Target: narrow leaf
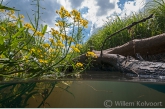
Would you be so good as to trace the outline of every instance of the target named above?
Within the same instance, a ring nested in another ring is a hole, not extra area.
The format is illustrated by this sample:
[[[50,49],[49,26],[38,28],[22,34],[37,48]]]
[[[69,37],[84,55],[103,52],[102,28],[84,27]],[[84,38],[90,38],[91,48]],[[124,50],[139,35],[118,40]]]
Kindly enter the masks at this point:
[[[19,11],[21,10],[16,10],[16,9],[5,6],[4,6],[0,4],[0,9],[11,10]]]
[[[14,38],[20,35],[25,29],[24,27],[22,28],[18,29],[20,30],[12,37]]]
[[[47,25],[45,25],[42,31],[43,34],[45,34],[47,29]]]

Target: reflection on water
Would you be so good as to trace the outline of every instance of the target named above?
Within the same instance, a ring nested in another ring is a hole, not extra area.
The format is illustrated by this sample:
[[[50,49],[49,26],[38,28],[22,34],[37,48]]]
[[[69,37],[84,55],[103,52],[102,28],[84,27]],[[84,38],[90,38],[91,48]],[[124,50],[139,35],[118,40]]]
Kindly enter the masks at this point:
[[[48,107],[54,108],[52,107],[75,108],[87,108],[85,107],[91,108],[95,108],[99,107],[100,108],[105,107],[105,101],[108,101],[106,105],[114,107],[148,107],[153,103],[157,103],[157,105],[150,107],[165,107],[165,84],[158,84],[138,83],[124,82],[104,81],[54,81],[50,82],[36,82],[17,84],[6,84],[0,85],[0,107],[45,107],[50,108]],[[133,104],[128,104],[131,103]],[[142,104],[137,104],[140,103]]]

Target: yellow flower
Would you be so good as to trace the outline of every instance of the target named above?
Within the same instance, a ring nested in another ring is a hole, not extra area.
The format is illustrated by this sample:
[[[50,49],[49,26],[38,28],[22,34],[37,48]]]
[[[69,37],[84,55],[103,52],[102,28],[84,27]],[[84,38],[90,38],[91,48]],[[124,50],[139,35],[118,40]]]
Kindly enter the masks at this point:
[[[86,28],[87,28],[88,22],[87,20],[81,19],[80,22],[80,24]]]
[[[33,47],[30,51],[30,53],[36,52],[35,51],[35,49]]]
[[[43,37],[44,36],[41,32],[37,31],[35,32],[35,36],[38,36]]]
[[[12,27],[12,26],[16,26],[16,24],[11,22],[8,22],[8,25]]]
[[[64,47],[64,44],[60,43],[58,43],[58,46],[63,47]]]
[[[44,46],[43,47],[47,48],[51,46],[47,43],[46,43],[42,45]]]
[[[5,12],[5,9],[0,9],[0,12]]]
[[[97,58],[97,55],[93,52],[87,52],[86,55],[88,57],[92,57]]]
[[[63,47],[64,45],[59,39],[57,42],[57,46]]]
[[[64,10],[64,6],[61,6],[60,10],[63,11]]]
[[[62,6],[59,11],[56,11],[57,15],[58,13],[61,18],[70,17],[70,13]]]
[[[50,48],[49,51],[50,53],[56,51],[54,49]]]
[[[43,58],[43,55],[40,55],[41,58]]]
[[[47,60],[39,59],[38,61],[41,63],[48,63],[48,61]]]
[[[74,10],[71,11],[71,14],[74,18],[74,22],[79,22],[77,21],[81,20],[80,12],[78,12],[78,11],[74,9]]]
[[[62,38],[62,40],[64,40],[69,36],[67,36],[64,34],[60,34],[60,35]]]
[[[72,51],[79,52],[81,51],[77,48],[73,46],[70,47],[74,50]]]
[[[82,48],[82,45],[78,44],[76,44],[75,47],[80,48]]]
[[[22,20],[24,17],[24,15],[19,15],[19,16]]]
[[[25,22],[24,27],[29,29],[33,28],[31,24],[30,23],[26,23]]]
[[[0,26],[0,30],[5,31],[7,30],[3,27],[1,26]]]
[[[56,30],[52,28],[51,29],[51,34],[54,36],[59,34],[60,33]]]
[[[17,19],[17,17],[13,15],[9,16],[13,19]]]
[[[39,49],[36,51],[39,53],[42,51]]]
[[[53,38],[49,38],[49,41],[52,43],[54,43],[54,39]]]
[[[68,41],[74,42],[74,39],[71,37],[67,37]]]
[[[59,21],[57,22],[60,27],[64,27],[65,26],[65,22]]]
[[[10,13],[13,14],[16,12],[14,10],[10,10]]]
[[[57,22],[55,25],[55,26],[59,26]]]
[[[83,64],[79,62],[78,63],[77,62],[75,66],[79,68],[79,67],[83,67]]]
[[[75,53],[76,52],[80,52],[81,51],[77,48],[74,48]]]
[[[27,60],[28,58],[28,56],[23,56],[23,60]]]

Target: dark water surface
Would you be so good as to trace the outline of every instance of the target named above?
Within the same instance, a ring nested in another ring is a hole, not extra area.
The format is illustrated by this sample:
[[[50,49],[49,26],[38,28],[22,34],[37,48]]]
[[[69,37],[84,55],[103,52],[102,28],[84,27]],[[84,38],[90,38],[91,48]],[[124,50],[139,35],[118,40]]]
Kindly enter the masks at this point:
[[[112,78],[108,80],[108,75],[105,74],[104,76],[99,75],[91,76],[83,80],[79,79],[74,80],[70,78],[70,81],[63,80],[57,81],[25,82],[23,83],[19,82],[3,84],[0,85],[0,107],[40,107],[55,108],[53,107],[62,108],[94,108],[115,107],[126,107],[124,108],[131,107],[146,107],[144,108],[153,107],[161,108],[165,107],[165,82],[158,79],[138,79],[136,78],[132,80],[124,77],[118,77],[113,76],[113,80]]]

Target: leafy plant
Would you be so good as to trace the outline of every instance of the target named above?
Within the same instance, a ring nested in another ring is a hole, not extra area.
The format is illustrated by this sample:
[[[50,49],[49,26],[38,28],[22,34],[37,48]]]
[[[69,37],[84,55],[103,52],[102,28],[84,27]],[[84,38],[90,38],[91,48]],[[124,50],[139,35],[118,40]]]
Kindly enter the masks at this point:
[[[82,18],[80,13],[76,10],[72,10],[71,12],[67,11],[63,6],[58,10],[57,9],[56,13],[59,17],[59,21],[58,19],[55,24],[58,29],[51,28],[49,33],[47,29],[48,25],[44,25],[39,23],[40,19],[40,1],[38,0],[36,2],[37,10],[35,15],[35,19],[33,22],[29,16],[30,23],[25,23],[23,20],[25,16],[18,14],[16,17],[14,9],[6,7],[0,7],[1,15],[6,15],[5,19],[1,19],[0,22],[0,72],[1,80],[6,81],[16,79],[23,80],[33,78],[39,78],[44,75],[53,74],[57,80],[57,78],[61,77],[61,73],[65,75],[66,70],[70,64],[76,69],[74,70],[81,72],[85,69],[82,68],[77,70],[77,62],[73,61],[73,58],[80,54],[81,45],[80,43],[82,39],[81,34],[84,28],[86,28],[88,24],[88,21]]]

